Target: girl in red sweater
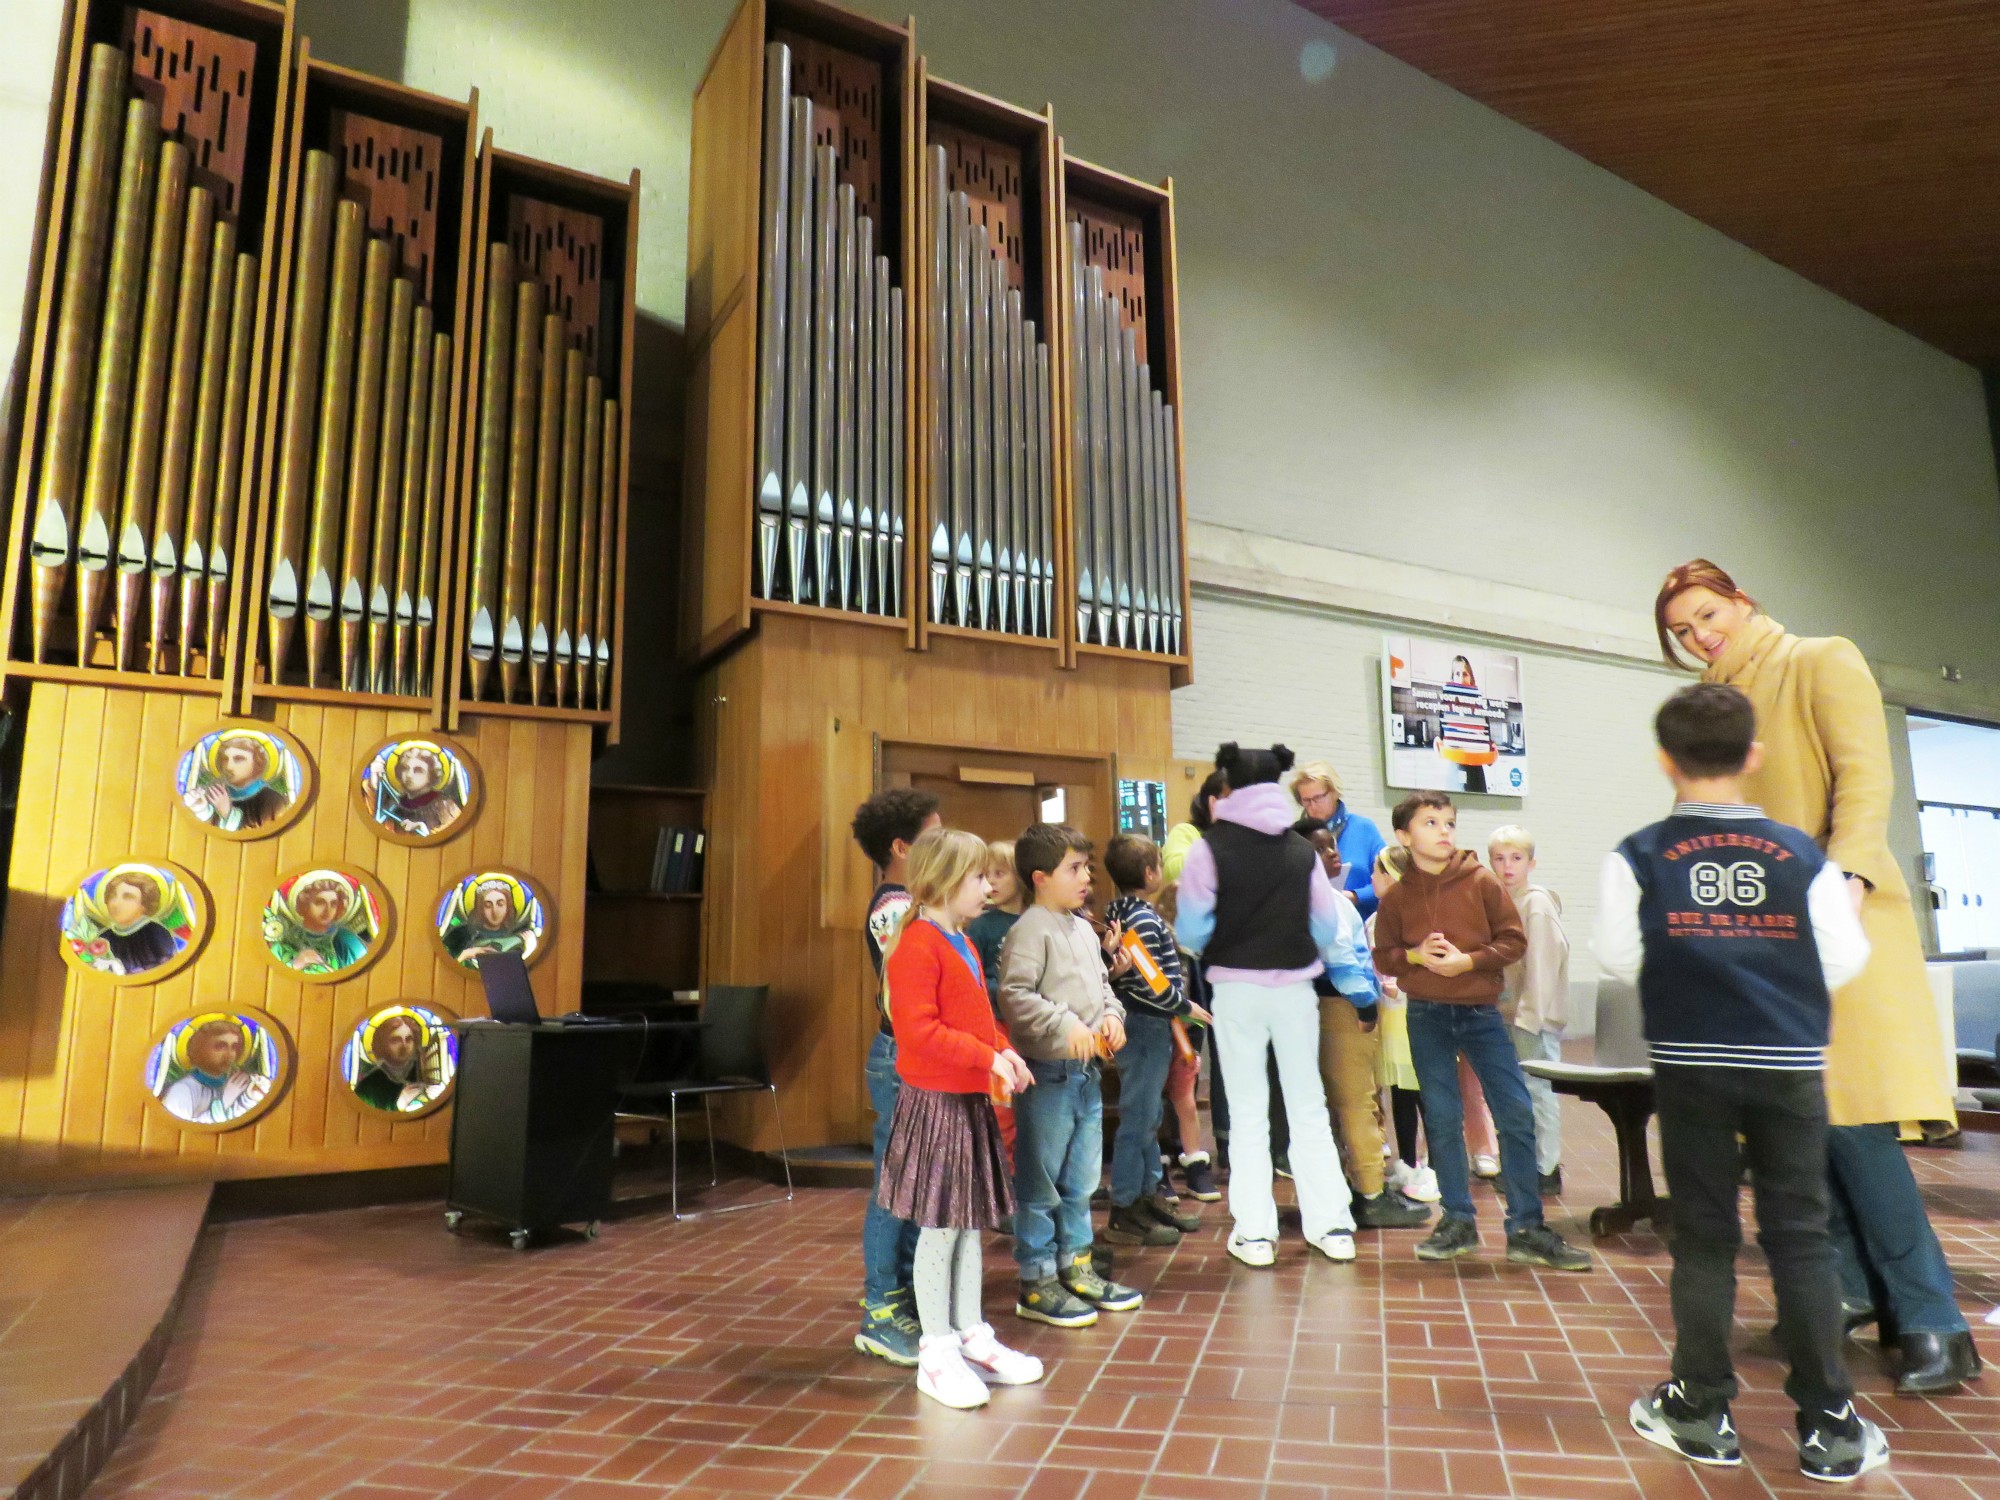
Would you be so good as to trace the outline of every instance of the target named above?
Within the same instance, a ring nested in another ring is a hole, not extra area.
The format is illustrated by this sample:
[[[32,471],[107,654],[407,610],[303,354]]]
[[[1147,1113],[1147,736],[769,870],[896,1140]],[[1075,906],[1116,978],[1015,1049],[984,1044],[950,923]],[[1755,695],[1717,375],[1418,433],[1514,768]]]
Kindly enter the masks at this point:
[[[970,832],[935,828],[923,834],[909,852],[907,882],[913,900],[887,968],[892,1023],[898,1043],[897,1069],[902,1081],[876,1195],[884,1210],[920,1226],[913,1275],[920,1328],[918,1390],[949,1406],[968,1409],[987,1403],[987,1383],[1014,1385],[1040,1380],[1044,1369],[1037,1358],[1003,1347],[981,1315],[982,1232],[1013,1211],[1010,1173],[992,1103],[1031,1085],[1031,1075],[994,1017],[978,957],[962,928],[983,911],[989,892],[986,843]]]

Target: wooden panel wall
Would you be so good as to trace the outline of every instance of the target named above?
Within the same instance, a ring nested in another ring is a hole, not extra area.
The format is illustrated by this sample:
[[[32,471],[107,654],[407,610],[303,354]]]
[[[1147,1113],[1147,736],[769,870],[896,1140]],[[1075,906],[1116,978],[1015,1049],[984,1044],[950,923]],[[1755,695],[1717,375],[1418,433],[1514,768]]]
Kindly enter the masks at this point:
[[[1166,779],[1172,756],[1167,663],[1085,657],[1074,672],[1052,672],[1045,654],[955,637],[934,637],[928,654],[913,657],[897,635],[840,621],[765,614],[755,638],[704,676],[701,743],[710,802],[708,977],[710,984],[769,984],[769,1036],[790,1146],[860,1142],[871,1128],[862,1068],[875,1028],[873,984],[862,937],[863,903],[822,915],[820,890],[827,868],[844,859],[866,866],[847,833],[846,815],[871,792],[872,760],[848,736],[1115,757],[1117,775]],[[765,1150],[777,1145],[768,1105],[732,1104],[724,1128],[732,1138]],[[1085,830],[1101,842],[1111,833],[1107,807],[1104,827]]]
[[[466,1017],[485,1014],[478,981],[445,958],[428,925],[445,883],[478,865],[505,864],[538,877],[554,910],[553,948],[531,971],[544,1010],[574,1010],[580,999],[590,728],[583,724],[473,717],[457,735],[486,776],[484,804],[471,830],[434,848],[409,848],[377,838],[352,799],[360,758],[387,734],[424,731],[427,717],[417,712],[279,703],[273,722],[298,738],[317,767],[317,791],[307,812],[275,837],[242,843],[215,838],[178,809],[173,780],[182,750],[217,720],[212,698],[37,682],[30,699],[4,937],[0,939],[0,1181],[21,1185],[283,1175],[436,1163],[446,1158],[450,1110],[400,1124],[353,1107],[337,1074],[338,1054],[353,1023],[366,1011],[396,999],[426,999]],[[125,857],[166,858],[194,872],[208,892],[212,930],[196,961],[157,985],[116,986],[68,968],[58,953],[56,918],[71,883],[84,873]],[[294,1054],[292,1079],[280,1103],[249,1126],[225,1133],[182,1131],[146,1101],[141,1072],[154,1037],[177,1015],[234,1002],[263,1008],[282,1024]],[[375,874],[390,895],[395,925],[386,953],[353,979],[330,985],[305,984],[280,973],[262,954],[257,918],[278,872],[312,861],[343,862]]]

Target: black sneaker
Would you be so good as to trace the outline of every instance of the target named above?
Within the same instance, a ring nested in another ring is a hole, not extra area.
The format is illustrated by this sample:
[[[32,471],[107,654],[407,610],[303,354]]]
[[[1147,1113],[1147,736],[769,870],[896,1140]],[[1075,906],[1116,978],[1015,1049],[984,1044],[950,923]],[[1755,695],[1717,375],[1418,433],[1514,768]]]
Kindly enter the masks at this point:
[[[1076,1297],[1104,1311],[1122,1312],[1135,1310],[1144,1304],[1143,1294],[1136,1289],[1106,1279],[1096,1271],[1091,1252],[1083,1252],[1075,1256],[1069,1266],[1060,1269],[1059,1278],[1064,1288]]]
[[[1593,1269],[1594,1262],[1589,1254],[1570,1245],[1558,1234],[1543,1224],[1508,1234],[1506,1257],[1510,1262],[1539,1265],[1553,1269],[1576,1272],[1587,1272]]]
[[[1113,1207],[1103,1230],[1103,1237],[1114,1244],[1159,1247],[1170,1247],[1179,1243],[1181,1235],[1176,1227],[1157,1221],[1140,1201],[1129,1205]]]
[[[1016,1317],[1062,1328],[1090,1327],[1098,1321],[1098,1313],[1095,1307],[1073,1294],[1057,1277],[1020,1283],[1015,1310]]]
[[[1428,1207],[1417,1203],[1396,1191],[1386,1189],[1371,1197],[1356,1196],[1353,1201],[1353,1211],[1357,1227],[1365,1229],[1384,1229],[1421,1227],[1429,1223],[1431,1215]]]
[[[1634,1400],[1629,1409],[1630,1425],[1646,1440],[1702,1465],[1739,1466],[1742,1460],[1739,1442],[1726,1401],[1707,1411],[1689,1400],[1679,1382],[1672,1381],[1656,1386],[1650,1396]]]
[[[1276,1177],[1288,1180],[1294,1180],[1294,1174],[1289,1162],[1288,1153],[1280,1153],[1273,1156],[1273,1170]]]
[[[1182,1161],[1181,1168],[1187,1196],[1199,1202],[1208,1203],[1221,1201],[1223,1195],[1215,1180],[1214,1169],[1207,1153],[1198,1153]]]
[[[1201,1214],[1181,1209],[1178,1198],[1165,1191],[1164,1186],[1135,1205],[1159,1223],[1173,1228],[1183,1234],[1198,1230],[1201,1224]]]
[[[1804,1475],[1821,1481],[1845,1483],[1886,1464],[1890,1455],[1888,1442],[1877,1425],[1859,1416],[1850,1399],[1838,1411],[1800,1412],[1795,1420],[1799,1436],[1799,1468]]]
[[[1415,1253],[1417,1258],[1429,1261],[1440,1261],[1452,1259],[1475,1252],[1479,1247],[1479,1238],[1476,1224],[1473,1220],[1446,1216],[1430,1235],[1416,1246]]]
[[[1560,1197],[1564,1189],[1562,1171],[1559,1165],[1548,1173],[1539,1174],[1539,1191],[1541,1196],[1545,1198]]]

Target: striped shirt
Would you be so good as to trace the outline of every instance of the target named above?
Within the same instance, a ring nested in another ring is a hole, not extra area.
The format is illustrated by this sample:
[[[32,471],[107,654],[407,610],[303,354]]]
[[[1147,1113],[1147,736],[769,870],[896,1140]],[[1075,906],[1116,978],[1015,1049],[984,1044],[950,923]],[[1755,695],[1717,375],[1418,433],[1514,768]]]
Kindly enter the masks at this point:
[[[1164,993],[1157,992],[1135,967],[1113,981],[1114,992],[1129,1011],[1135,1008],[1160,1016],[1185,1016],[1190,1008],[1185,994],[1177,944],[1167,926],[1154,907],[1140,896],[1124,895],[1112,900],[1106,911],[1107,920],[1118,923],[1127,933],[1137,934],[1170,986]]]

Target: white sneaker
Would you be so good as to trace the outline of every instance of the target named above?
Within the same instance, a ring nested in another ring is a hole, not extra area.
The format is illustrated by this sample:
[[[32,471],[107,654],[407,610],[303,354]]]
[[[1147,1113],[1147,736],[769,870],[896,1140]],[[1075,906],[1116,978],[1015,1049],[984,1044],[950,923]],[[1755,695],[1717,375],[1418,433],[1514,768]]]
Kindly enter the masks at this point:
[[[981,1323],[961,1331],[960,1335],[963,1358],[975,1375],[987,1383],[1011,1386],[1035,1383],[1043,1378],[1044,1366],[1039,1358],[1001,1345],[989,1323]]]
[[[1246,1238],[1233,1229],[1226,1243],[1227,1252],[1240,1262],[1254,1268],[1268,1268],[1275,1264],[1275,1244],[1271,1240]]]
[[[964,1360],[959,1334],[922,1337],[919,1351],[917,1385],[920,1392],[949,1407],[964,1410],[985,1406],[989,1399],[987,1386]]]
[[[1434,1172],[1428,1167],[1412,1168],[1400,1163],[1392,1181],[1395,1187],[1412,1200],[1423,1203],[1435,1203],[1441,1201],[1441,1194]]]
[[[1474,1175],[1483,1179],[1493,1179],[1500,1175],[1501,1167],[1498,1158],[1490,1154],[1480,1153],[1472,1157],[1472,1170]]]
[[[1333,1231],[1312,1243],[1330,1259],[1337,1262],[1353,1262],[1356,1258],[1356,1247],[1353,1235],[1349,1232]]]

